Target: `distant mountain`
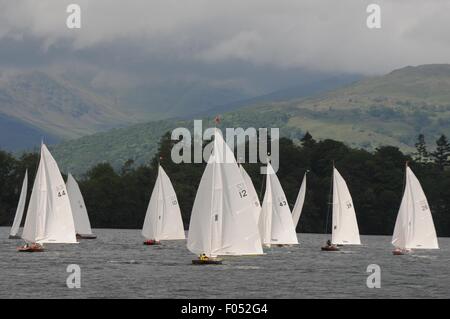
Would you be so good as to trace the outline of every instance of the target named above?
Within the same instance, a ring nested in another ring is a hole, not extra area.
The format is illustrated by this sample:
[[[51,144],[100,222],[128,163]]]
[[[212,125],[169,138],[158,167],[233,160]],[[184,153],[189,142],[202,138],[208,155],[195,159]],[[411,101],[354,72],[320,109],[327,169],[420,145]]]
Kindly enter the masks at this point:
[[[60,140],[74,138],[119,126],[136,123],[136,120],[130,120],[128,116],[114,108],[111,100],[75,85],[61,77],[38,71],[32,71],[11,75],[3,76],[0,81],[0,114],[11,119],[15,119],[21,125],[27,125],[44,132],[48,135],[55,136]],[[22,144],[19,135],[13,135],[19,130],[19,126],[8,134],[9,139],[17,139],[18,144],[26,145],[26,140]]]
[[[12,151],[19,151],[24,149],[31,149],[40,143],[42,139],[47,143],[53,144],[59,142],[58,138],[39,129],[19,120],[0,114],[0,149],[4,149]]]
[[[212,116],[226,112],[230,112],[243,107],[248,107],[262,104],[263,103],[269,103],[290,100],[313,96],[331,90],[348,85],[362,78],[360,75],[355,75],[352,74],[346,75],[335,76],[316,81],[307,81],[304,83],[291,87],[279,90],[266,94],[248,99],[241,100],[231,103],[217,106],[195,115],[198,116]]]
[[[104,83],[115,79],[98,80],[95,70],[82,70],[78,72],[57,72],[39,70],[8,72],[0,72],[0,113],[3,123],[8,119],[8,130],[6,136],[0,137],[0,148],[11,150],[18,150],[38,145],[43,135],[48,142],[69,140],[99,132],[145,122],[173,118],[189,118],[225,112],[264,101],[276,101],[281,99],[305,97],[352,81],[353,76],[343,76],[330,78],[325,74],[310,72],[298,77],[299,83],[296,87],[255,98],[248,90],[235,85],[211,83],[200,80],[179,81],[167,80],[151,82],[121,83],[111,87]]]
[[[310,131],[318,138],[332,137],[346,142],[353,146],[371,149],[384,144],[397,146],[406,151],[411,151],[418,134],[423,132],[431,143],[440,134],[450,135],[450,65],[444,64],[414,66],[409,66],[392,72],[384,76],[375,77],[361,80],[347,87],[330,92],[319,97],[290,101],[262,107],[258,111],[266,110],[282,112],[290,116],[286,128],[300,128],[304,131]]]
[[[223,113],[222,127],[280,127],[282,135],[295,139],[300,139],[307,130],[316,138],[331,138],[343,141],[350,145],[371,150],[381,145],[392,145],[411,152],[418,133],[424,133],[430,143],[441,134],[450,135],[450,65],[422,65],[424,66],[402,68],[386,75],[361,80],[346,87],[312,97],[283,101],[267,102],[247,107],[241,107],[233,112]],[[163,120],[110,131],[62,143],[54,148],[55,154],[63,167],[80,174],[93,165],[103,161],[111,162],[118,169],[129,157],[137,163],[148,162],[156,150],[159,137],[165,132],[179,126],[188,127],[192,126],[192,121]],[[206,123],[212,123],[212,117],[206,117]]]

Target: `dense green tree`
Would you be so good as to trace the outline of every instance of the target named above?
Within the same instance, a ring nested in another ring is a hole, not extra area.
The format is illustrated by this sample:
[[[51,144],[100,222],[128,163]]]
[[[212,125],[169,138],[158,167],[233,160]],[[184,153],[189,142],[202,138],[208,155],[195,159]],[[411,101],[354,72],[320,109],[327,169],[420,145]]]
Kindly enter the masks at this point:
[[[441,135],[441,136],[436,142],[437,147],[435,152],[432,153],[432,158],[433,156],[436,165],[442,170],[446,167],[450,165],[450,144],[447,139],[446,135]]]
[[[424,134],[419,134],[417,142],[415,144],[416,149],[416,153],[414,153],[414,158],[416,162],[421,163],[427,163],[429,159],[429,153],[428,153]]]
[[[422,162],[418,159],[407,156],[396,147],[387,146],[378,148],[373,152],[351,148],[343,143],[331,140],[315,141],[310,135],[299,144],[285,138],[279,139],[279,169],[277,173],[287,197],[290,207],[293,208],[304,174],[308,171],[308,184],[305,205],[297,230],[301,232],[320,232],[329,231],[330,211],[332,174],[333,163],[345,178],[354,200],[360,230],[362,234],[392,234],[404,187],[405,163],[408,162],[420,180],[430,203],[438,235],[443,236],[450,236],[450,171],[441,171],[444,162]],[[206,164],[185,163],[175,164],[171,159],[171,150],[176,141],[172,140],[168,132],[160,140],[157,155],[147,161],[146,165],[137,166],[131,161],[125,161],[122,167],[115,171],[109,163],[99,164],[92,168],[83,176],[77,176],[89,213],[93,227],[124,228],[141,228],[157,175],[157,169],[159,162],[169,175],[177,194],[185,227],[188,227],[192,207],[200,180]],[[39,154],[28,153],[16,158],[10,154],[0,151],[0,225],[11,225],[14,215],[25,170],[28,169],[30,177],[29,189],[30,193],[39,160]],[[261,201],[264,195],[265,177],[260,171],[262,163],[245,163],[244,166],[252,179]],[[445,154],[446,138],[439,140],[439,154]],[[443,159],[444,155],[438,155]]]

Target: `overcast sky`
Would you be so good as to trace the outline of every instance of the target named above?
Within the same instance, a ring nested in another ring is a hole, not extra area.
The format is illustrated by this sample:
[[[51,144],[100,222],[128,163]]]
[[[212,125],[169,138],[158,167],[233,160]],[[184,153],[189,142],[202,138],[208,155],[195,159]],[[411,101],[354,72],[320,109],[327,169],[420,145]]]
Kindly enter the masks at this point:
[[[117,81],[116,85],[129,84],[145,73],[150,81],[153,73],[156,81],[163,73],[168,77],[191,79],[201,79],[214,72],[216,81],[244,81],[251,77],[259,78],[264,74],[287,74],[306,69],[333,73],[340,72],[370,74],[381,74],[402,66],[432,63],[450,63],[450,0],[392,0],[388,1],[342,0],[129,0],[0,0],[0,65],[1,69],[69,65],[97,67],[100,71],[95,81]],[[66,26],[66,6],[74,2],[81,6],[82,29],[69,31]],[[371,3],[378,3],[381,7],[382,28],[369,30],[366,26],[366,6]]]

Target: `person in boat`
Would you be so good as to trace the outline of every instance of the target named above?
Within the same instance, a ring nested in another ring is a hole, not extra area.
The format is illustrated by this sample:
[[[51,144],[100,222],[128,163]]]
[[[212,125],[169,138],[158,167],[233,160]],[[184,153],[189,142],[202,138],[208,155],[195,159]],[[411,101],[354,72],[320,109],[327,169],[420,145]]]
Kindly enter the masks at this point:
[[[205,261],[209,259],[206,255],[205,253],[202,253],[199,257],[200,260]]]
[[[337,245],[331,243],[333,242],[329,239],[328,241],[327,239],[326,246],[326,247],[331,248],[337,248]]]

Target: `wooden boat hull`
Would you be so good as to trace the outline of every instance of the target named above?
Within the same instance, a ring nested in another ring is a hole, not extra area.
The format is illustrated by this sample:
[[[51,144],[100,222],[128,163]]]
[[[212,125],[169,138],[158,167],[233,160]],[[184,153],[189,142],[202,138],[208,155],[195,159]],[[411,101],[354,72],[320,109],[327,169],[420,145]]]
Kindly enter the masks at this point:
[[[9,235],[9,237],[7,238],[12,239],[21,239],[21,236],[17,235]]]
[[[222,264],[222,259],[209,259],[205,260],[197,259],[196,260],[192,260],[192,264],[197,265],[218,265]]]
[[[96,239],[97,237],[97,236],[93,234],[89,235],[86,235],[76,234],[76,238],[79,239]]]
[[[407,255],[411,253],[411,251],[409,250],[394,250],[392,251],[393,255],[398,256],[403,255]]]
[[[320,248],[322,249],[320,250],[324,251],[333,252],[339,251],[341,250],[337,247],[333,246],[325,246]]]
[[[147,246],[156,245],[160,245],[161,243],[160,241],[152,240],[147,240],[142,243],[145,245],[149,245]]]
[[[17,250],[19,252],[26,252],[30,253],[37,252],[44,252],[44,248],[41,246],[21,246],[23,247],[18,247]]]

